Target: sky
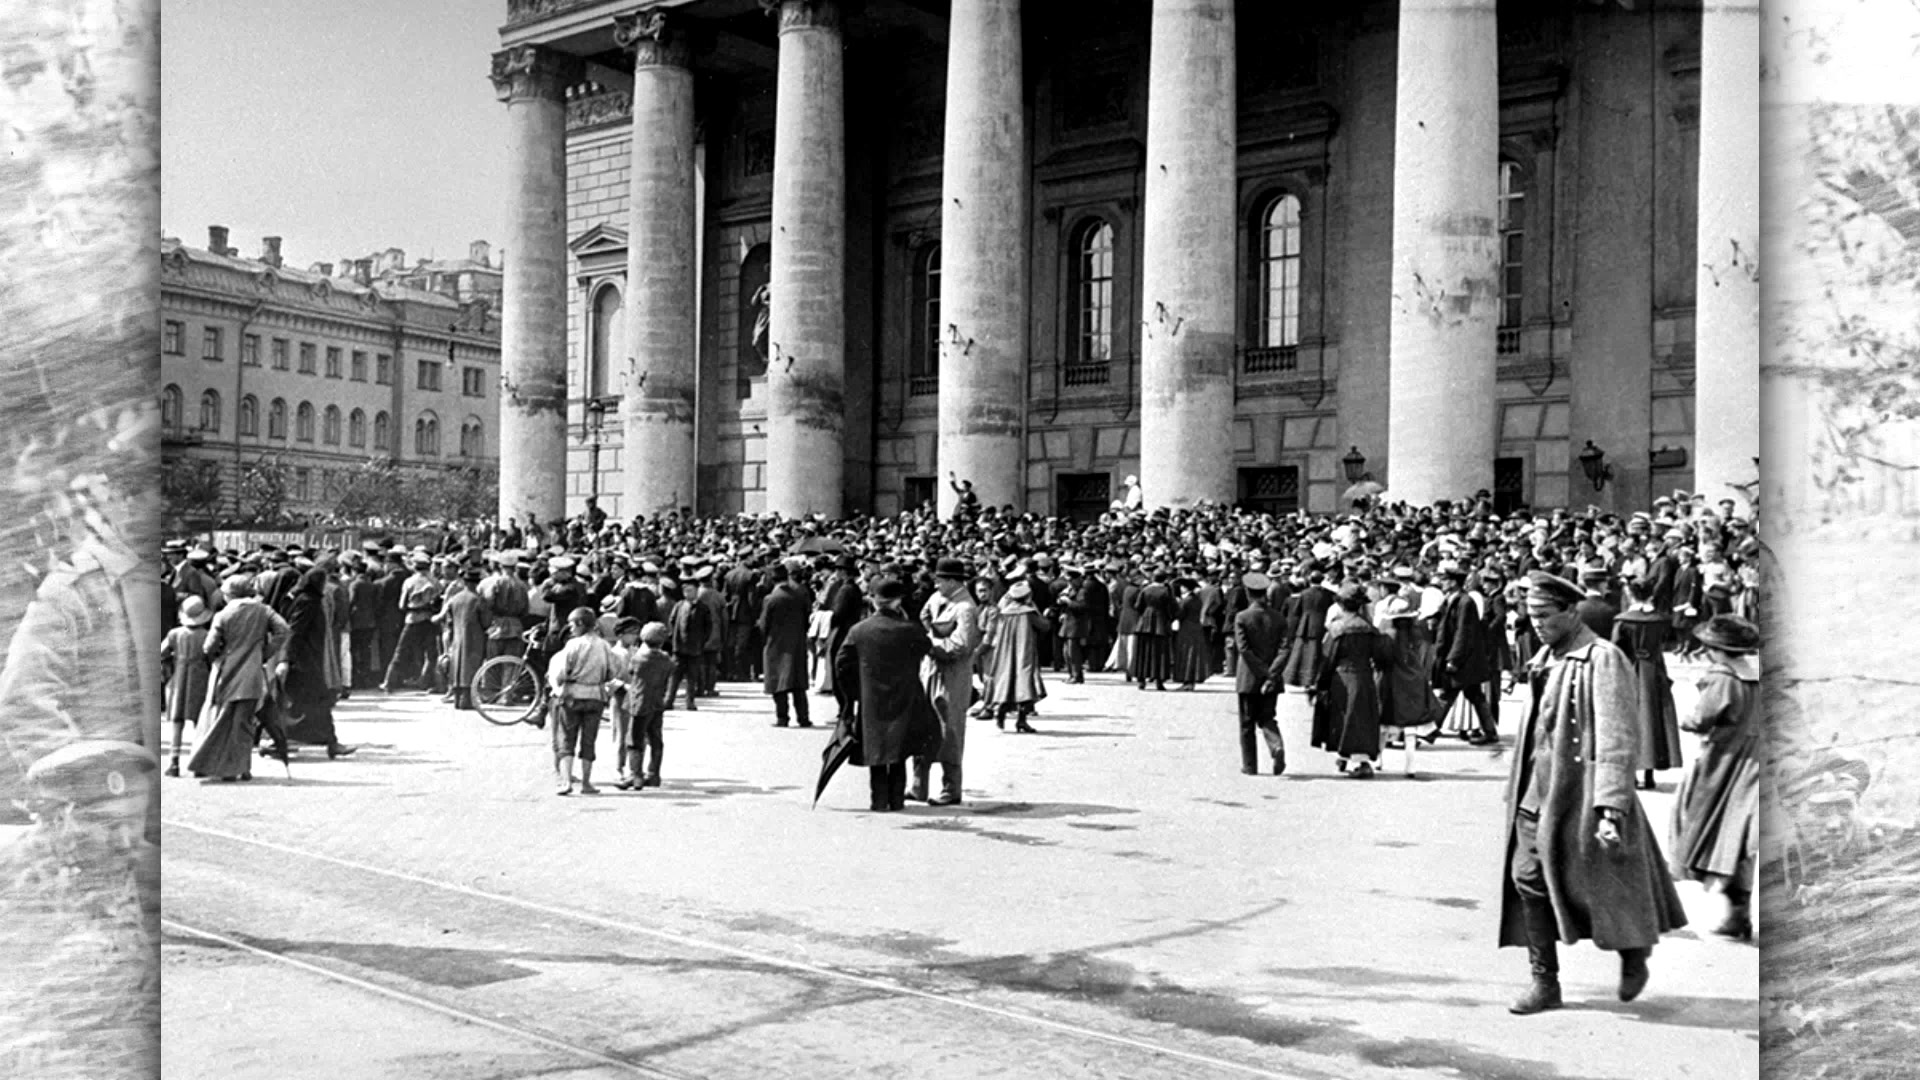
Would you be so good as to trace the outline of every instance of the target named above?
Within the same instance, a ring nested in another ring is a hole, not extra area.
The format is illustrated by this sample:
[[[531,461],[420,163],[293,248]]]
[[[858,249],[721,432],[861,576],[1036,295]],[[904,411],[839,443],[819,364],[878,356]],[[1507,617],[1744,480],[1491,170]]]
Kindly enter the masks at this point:
[[[162,224],[165,235],[205,248],[209,224],[230,227],[229,243],[248,258],[259,257],[262,236],[281,235],[286,262],[300,267],[399,246],[411,261],[419,257],[464,257],[472,240],[504,241],[506,107],[496,99],[488,74],[507,3],[497,0],[165,0],[162,9]]]

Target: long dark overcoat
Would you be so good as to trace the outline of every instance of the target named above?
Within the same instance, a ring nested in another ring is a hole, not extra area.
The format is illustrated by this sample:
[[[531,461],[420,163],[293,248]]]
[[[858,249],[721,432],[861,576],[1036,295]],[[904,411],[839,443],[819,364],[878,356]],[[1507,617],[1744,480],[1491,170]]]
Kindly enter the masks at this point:
[[[1655,610],[1630,610],[1614,619],[1612,642],[1624,652],[1636,668],[1639,709],[1636,716],[1639,725],[1636,767],[1642,771],[1672,769],[1682,765],[1680,734],[1671,681],[1664,662],[1664,647],[1669,630],[1669,617]]]
[[[1373,758],[1380,754],[1382,716],[1378,685],[1381,673],[1391,669],[1394,658],[1392,641],[1358,615],[1349,614],[1332,619],[1322,643],[1323,664],[1317,685],[1318,693],[1314,708],[1311,743],[1340,755]]]
[[[446,634],[450,684],[455,687],[468,687],[486,657],[487,629],[492,620],[490,606],[476,589],[468,588],[454,593],[445,600],[441,614],[441,621]]]
[[[1672,868],[1675,875],[1697,880],[1728,879],[1734,888],[1751,892],[1757,854],[1754,838],[1759,802],[1761,739],[1764,715],[1758,677],[1751,668],[1740,672],[1716,662],[1699,682],[1699,698],[1686,729],[1702,736],[1700,755],[1677,792],[1671,843]]]
[[[859,764],[871,767],[904,763],[910,756],[936,748],[941,727],[921,680],[921,660],[930,652],[930,637],[920,625],[885,610],[863,620],[848,631],[835,657],[836,686],[847,687],[857,705],[860,737]]]
[[[812,591],[791,581],[784,581],[775,585],[761,603],[757,626],[763,637],[762,653],[763,687],[766,694],[807,691],[807,661],[806,640],[813,602]]]
[[[1465,592],[1455,592],[1445,598],[1437,615],[1434,634],[1436,653],[1434,679],[1444,689],[1461,689],[1486,682],[1494,672],[1494,657],[1484,621],[1473,598]]]
[[[1575,628],[1562,656],[1543,648],[1532,661],[1533,706],[1517,734],[1503,817],[1506,834],[1500,866],[1502,890],[1499,945],[1527,945],[1522,903],[1510,877],[1519,801],[1536,768],[1543,770],[1544,790],[1538,825],[1539,856],[1563,941],[1569,944],[1589,939],[1604,950],[1651,947],[1663,933],[1686,925],[1686,916],[1651,827],[1635,794],[1635,680],[1631,664],[1622,652],[1581,624]],[[1619,810],[1621,843],[1609,849],[1597,840],[1598,806]],[[1546,744],[1535,754],[1536,730],[1546,727]]]
[[[1289,601],[1292,610],[1283,607],[1283,622],[1289,625],[1289,652],[1284,668],[1284,680],[1287,685],[1302,687],[1314,685],[1321,671],[1323,640],[1327,630],[1329,613],[1335,602],[1334,593],[1319,583],[1310,586]]]

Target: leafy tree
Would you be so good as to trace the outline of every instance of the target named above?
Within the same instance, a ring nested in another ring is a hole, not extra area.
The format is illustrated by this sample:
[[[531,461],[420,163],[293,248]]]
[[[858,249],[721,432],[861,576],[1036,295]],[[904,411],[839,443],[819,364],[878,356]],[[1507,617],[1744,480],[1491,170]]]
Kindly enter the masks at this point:
[[[216,525],[224,505],[225,495],[224,473],[220,463],[201,459],[179,458],[162,464],[161,487],[169,531],[179,531]]]
[[[276,453],[258,456],[242,468],[240,486],[242,500],[241,517],[246,524],[269,527],[283,526],[289,522],[287,507],[291,485],[291,470]]]

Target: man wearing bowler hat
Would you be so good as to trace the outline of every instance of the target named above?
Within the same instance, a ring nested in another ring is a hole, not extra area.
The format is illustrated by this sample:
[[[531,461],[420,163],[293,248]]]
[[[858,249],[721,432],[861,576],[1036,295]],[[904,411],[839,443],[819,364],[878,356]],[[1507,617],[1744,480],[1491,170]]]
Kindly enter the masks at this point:
[[[940,794],[931,800],[933,805],[952,805],[962,802],[962,763],[967,717],[972,688],[971,671],[982,638],[977,605],[969,586],[972,571],[959,559],[945,558],[938,560],[934,574],[936,592],[923,604],[919,620],[929,636],[933,669],[928,680],[928,693],[941,715],[943,739],[937,758],[915,757],[909,799],[928,800],[931,765],[937,760],[943,770]]]
[[[1499,945],[1527,947],[1532,977],[1530,988],[1509,1009],[1523,1016],[1562,1005],[1556,944],[1592,940],[1599,948],[1620,953],[1619,1000],[1632,1002],[1648,984],[1648,955],[1662,933],[1687,925],[1685,913],[1635,790],[1637,690],[1633,665],[1620,649],[1597,637],[1575,610],[1585,593],[1576,583],[1538,571],[1528,577],[1527,614],[1543,644],[1530,669],[1532,708],[1517,734],[1506,800],[1506,841]]]

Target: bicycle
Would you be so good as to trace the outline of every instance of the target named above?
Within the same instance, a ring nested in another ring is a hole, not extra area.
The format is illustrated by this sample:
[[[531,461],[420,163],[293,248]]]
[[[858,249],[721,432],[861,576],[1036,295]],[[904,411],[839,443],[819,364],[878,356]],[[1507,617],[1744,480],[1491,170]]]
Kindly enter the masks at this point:
[[[522,655],[507,654],[486,660],[475,673],[470,685],[471,701],[484,720],[499,726],[509,726],[524,723],[542,727],[549,700],[547,687],[534,668]],[[542,647],[540,627],[521,635],[528,651]]]

